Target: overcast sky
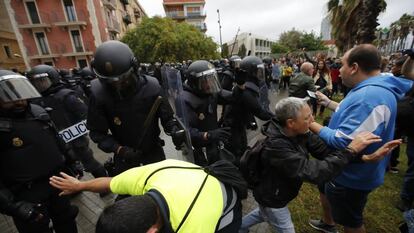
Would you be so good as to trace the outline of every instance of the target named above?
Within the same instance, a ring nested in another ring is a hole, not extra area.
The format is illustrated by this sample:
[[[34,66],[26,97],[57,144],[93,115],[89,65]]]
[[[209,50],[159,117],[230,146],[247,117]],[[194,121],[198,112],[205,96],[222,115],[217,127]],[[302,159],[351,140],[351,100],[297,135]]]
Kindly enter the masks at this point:
[[[223,43],[230,41],[236,34],[238,27],[240,27],[240,32],[250,32],[269,39],[277,40],[281,33],[294,27],[299,30],[304,30],[309,32],[312,30],[319,35],[320,31],[322,18],[327,14],[327,9],[326,4],[329,0],[206,0],[205,11],[207,15],[206,22],[207,26],[207,30],[206,34],[213,37],[214,41],[219,42],[219,34],[217,8],[220,12],[222,31],[222,37]],[[379,21],[381,27],[389,26],[391,22],[395,21],[404,13],[414,14],[414,0],[386,0],[387,4],[387,8],[385,13],[380,14]],[[162,0],[138,0],[146,12],[150,17],[156,15],[166,16],[162,4]]]

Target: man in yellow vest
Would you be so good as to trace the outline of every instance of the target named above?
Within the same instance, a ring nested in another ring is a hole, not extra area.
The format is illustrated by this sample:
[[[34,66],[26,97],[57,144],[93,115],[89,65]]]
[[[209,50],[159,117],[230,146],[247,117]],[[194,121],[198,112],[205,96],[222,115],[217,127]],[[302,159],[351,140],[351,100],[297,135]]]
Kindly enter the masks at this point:
[[[116,202],[105,209],[99,218],[96,227],[96,233],[127,233],[132,232],[136,233],[155,232],[189,232],[193,233],[232,232],[238,232],[241,222],[241,206],[240,199],[242,195],[230,186],[221,182],[213,176],[214,172],[187,162],[175,160],[167,160],[156,163],[130,169],[112,178],[108,177],[94,179],[87,181],[80,181],[62,172],[62,177],[54,176],[49,179],[51,185],[62,190],[61,195],[67,195],[78,191],[106,192],[110,191],[117,194],[127,194],[132,196]]]

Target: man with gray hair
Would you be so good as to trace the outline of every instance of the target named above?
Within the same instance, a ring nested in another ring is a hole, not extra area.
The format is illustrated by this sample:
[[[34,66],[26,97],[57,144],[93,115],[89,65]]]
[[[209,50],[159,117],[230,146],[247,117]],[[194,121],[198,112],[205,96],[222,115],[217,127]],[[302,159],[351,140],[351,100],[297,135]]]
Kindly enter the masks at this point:
[[[314,84],[314,79],[313,81],[312,75],[314,71],[314,67],[312,63],[309,62],[305,62],[301,65],[300,70],[301,72],[292,79],[290,83],[289,90],[289,96],[293,97],[304,98],[308,96],[307,93],[308,89],[310,91],[316,92],[316,88]]]
[[[261,168],[260,181],[253,189],[253,195],[260,206],[243,218],[240,233],[248,232],[249,227],[266,220],[277,232],[288,233],[295,232],[287,204],[297,196],[303,181],[319,184],[330,180],[340,173],[343,167],[353,160],[377,161],[402,141],[398,140],[387,143],[372,154],[357,156],[367,145],[381,141],[379,137],[369,132],[363,132],[357,135],[353,141],[343,150],[332,150],[316,135],[309,131],[309,125],[314,121],[311,110],[306,100],[294,97],[288,97],[278,102],[275,111],[276,118],[271,120],[264,126],[263,131],[266,136],[261,154]],[[309,159],[309,153],[315,158],[317,159]]]

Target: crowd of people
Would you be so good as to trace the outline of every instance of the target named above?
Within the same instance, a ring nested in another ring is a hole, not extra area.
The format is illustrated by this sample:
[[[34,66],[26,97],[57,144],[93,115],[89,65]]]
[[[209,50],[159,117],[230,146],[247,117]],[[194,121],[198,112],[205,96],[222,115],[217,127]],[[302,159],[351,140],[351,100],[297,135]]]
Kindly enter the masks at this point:
[[[120,41],[107,41],[97,48],[90,68],[74,71],[72,77],[64,71],[47,65],[37,65],[23,75],[7,70],[0,70],[0,212],[11,216],[19,232],[24,233],[40,232],[75,233],[78,208],[70,203],[68,195],[83,191],[99,192],[102,197],[110,192],[118,194],[115,203],[105,208],[96,225],[96,233],[179,232],[248,232],[251,226],[266,221],[278,232],[289,233],[296,231],[287,204],[296,198],[304,181],[318,186],[323,214],[322,218],[308,222],[312,227],[322,232],[338,232],[335,224],[342,225],[346,233],[365,232],[363,212],[370,193],[383,183],[386,170],[395,171],[399,153],[394,149],[401,145],[403,136],[407,144],[408,167],[402,187],[400,209],[404,212],[406,232],[413,233],[414,165],[412,127],[409,123],[414,116],[413,84],[414,74],[414,51],[408,51],[408,56],[394,56],[391,69],[385,65],[377,48],[369,44],[359,45],[347,51],[341,59],[310,58],[304,53],[304,58],[283,57],[279,59],[235,56],[219,61],[196,60],[178,64],[141,65],[128,46]],[[248,184],[239,170],[240,160],[249,148],[246,129],[258,129],[257,118],[265,122],[261,130],[264,139],[260,153],[259,182],[249,186],[259,207],[242,217],[242,200],[247,197]],[[160,137],[161,127],[172,140],[177,149],[190,148],[194,163],[167,159],[163,149],[165,143]],[[89,138],[103,151],[112,155],[105,164],[98,163],[89,147]],[[286,89],[290,96],[280,100],[272,112],[269,107],[269,90],[277,95],[281,89]],[[334,112],[324,126],[314,121],[316,115],[322,115],[326,109]],[[80,180],[84,171],[89,172],[96,178],[91,180]],[[332,96],[344,99],[339,103],[333,100]]]

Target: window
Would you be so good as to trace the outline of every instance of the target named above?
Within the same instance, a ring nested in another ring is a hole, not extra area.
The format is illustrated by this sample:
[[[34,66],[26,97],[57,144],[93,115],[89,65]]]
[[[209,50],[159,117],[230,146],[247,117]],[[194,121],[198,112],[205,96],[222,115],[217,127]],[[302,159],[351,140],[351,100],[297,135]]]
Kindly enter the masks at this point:
[[[76,21],[76,15],[74,6],[72,0],[63,0],[64,7],[68,22],[69,21]]]
[[[79,59],[78,62],[78,67],[81,69],[88,66],[87,61],[86,59]]]
[[[48,47],[46,38],[44,32],[36,32],[35,35],[37,43],[39,47],[40,51],[42,55],[48,55],[49,53],[49,49]]]
[[[76,52],[82,52],[84,51],[81,38],[80,33],[80,31],[78,30],[71,30],[71,35],[74,47]]]
[[[6,45],[4,45],[4,49],[5,53],[8,58],[13,58],[12,55],[12,53],[10,47]]]
[[[27,9],[30,17],[32,24],[38,24],[40,23],[40,19],[37,10],[36,5],[34,1],[28,1],[30,2],[26,2]]]
[[[45,61],[44,63],[43,61],[43,64],[51,66],[54,66],[53,62],[49,61]]]

